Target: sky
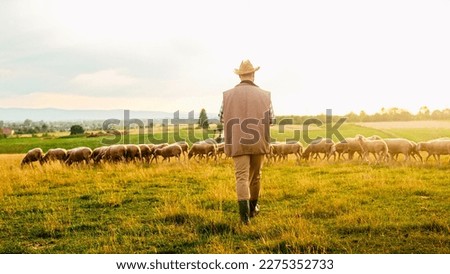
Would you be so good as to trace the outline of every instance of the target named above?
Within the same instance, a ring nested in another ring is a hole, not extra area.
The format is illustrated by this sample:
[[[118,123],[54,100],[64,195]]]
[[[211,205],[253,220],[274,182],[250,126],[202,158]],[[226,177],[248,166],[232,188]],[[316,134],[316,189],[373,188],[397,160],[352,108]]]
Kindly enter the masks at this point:
[[[243,59],[248,59],[256,66],[262,67],[255,74],[255,83],[271,93],[274,111],[278,115],[320,114],[330,109],[337,114],[365,111],[371,115],[382,108],[399,107],[416,114],[422,106],[427,106],[432,110],[450,108],[450,0],[416,0],[339,1],[333,0],[311,1],[250,1],[246,0],[210,1],[196,0],[184,1],[174,0],[170,1],[66,0],[0,0],[0,108],[124,109],[154,111],[197,111],[204,107],[208,112],[219,112],[223,93],[240,82],[233,72]]]

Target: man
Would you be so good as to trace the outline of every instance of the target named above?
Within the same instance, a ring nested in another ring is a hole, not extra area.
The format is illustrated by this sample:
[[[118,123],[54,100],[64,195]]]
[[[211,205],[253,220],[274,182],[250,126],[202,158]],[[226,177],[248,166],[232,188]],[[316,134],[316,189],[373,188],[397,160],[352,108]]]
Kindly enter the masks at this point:
[[[225,149],[225,154],[232,157],[234,162],[236,182],[236,189],[239,207],[240,220],[245,224],[250,223],[250,218],[255,216],[259,213],[258,197],[259,199],[261,170],[265,154],[269,153],[270,133],[270,125],[273,119],[273,115],[270,92],[263,90],[254,84],[254,76],[259,67],[254,67],[249,60],[244,60],[235,72],[240,78],[241,82],[233,88],[223,93],[223,101],[220,117],[224,127]]]

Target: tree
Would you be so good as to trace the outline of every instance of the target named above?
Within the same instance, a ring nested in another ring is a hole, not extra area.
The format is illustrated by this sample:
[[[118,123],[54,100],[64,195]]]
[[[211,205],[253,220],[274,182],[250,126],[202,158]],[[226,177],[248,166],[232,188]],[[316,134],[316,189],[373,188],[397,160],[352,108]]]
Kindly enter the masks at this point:
[[[70,135],[84,134],[84,130],[82,126],[78,125],[73,125],[72,127],[71,125],[70,131]]]
[[[204,129],[208,129],[209,127],[208,116],[207,118],[206,110],[203,108],[200,113],[198,123],[200,127]]]
[[[24,127],[31,127],[32,123],[32,120],[28,119],[26,119],[23,124]]]
[[[430,111],[428,107],[426,106],[422,106],[420,109],[418,115],[417,113],[418,118],[422,120],[426,120],[430,118]]]

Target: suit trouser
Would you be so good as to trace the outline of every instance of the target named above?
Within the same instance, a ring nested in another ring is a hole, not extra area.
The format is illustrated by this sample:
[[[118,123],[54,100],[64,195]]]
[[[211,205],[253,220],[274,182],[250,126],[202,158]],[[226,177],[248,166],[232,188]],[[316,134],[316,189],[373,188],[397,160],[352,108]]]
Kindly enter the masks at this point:
[[[233,157],[235,168],[236,185],[236,189],[238,201],[245,200],[257,200],[259,196],[260,188],[261,169],[262,169],[264,157],[264,154],[254,154],[252,155],[242,155]]]

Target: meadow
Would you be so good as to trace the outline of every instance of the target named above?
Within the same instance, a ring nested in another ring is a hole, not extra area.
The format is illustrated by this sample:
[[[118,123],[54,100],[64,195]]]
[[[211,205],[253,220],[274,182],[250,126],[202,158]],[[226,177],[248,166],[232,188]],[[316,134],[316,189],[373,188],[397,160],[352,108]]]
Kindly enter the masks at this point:
[[[262,211],[249,226],[240,225],[238,216],[232,163],[231,159],[222,159],[217,162],[174,161],[156,164],[128,163],[65,167],[58,163],[21,169],[19,165],[25,151],[32,147],[72,147],[81,144],[96,148],[101,138],[12,138],[0,140],[0,201],[0,253],[207,253],[212,254],[259,253],[343,253],[347,254],[366,253],[450,253],[450,172],[449,156],[443,157],[441,163],[399,162],[376,164],[363,164],[358,160],[334,162],[321,161],[296,163],[292,157],[287,161],[264,165],[260,202]],[[416,142],[450,135],[450,128],[376,128],[350,124],[342,126],[341,133],[346,137],[361,134],[368,136],[376,134],[382,137],[406,137]],[[274,130],[272,135],[277,139],[292,138],[294,126],[282,132]],[[322,135],[324,128],[312,130],[311,135]],[[131,142],[138,140],[139,136],[131,136]]]

